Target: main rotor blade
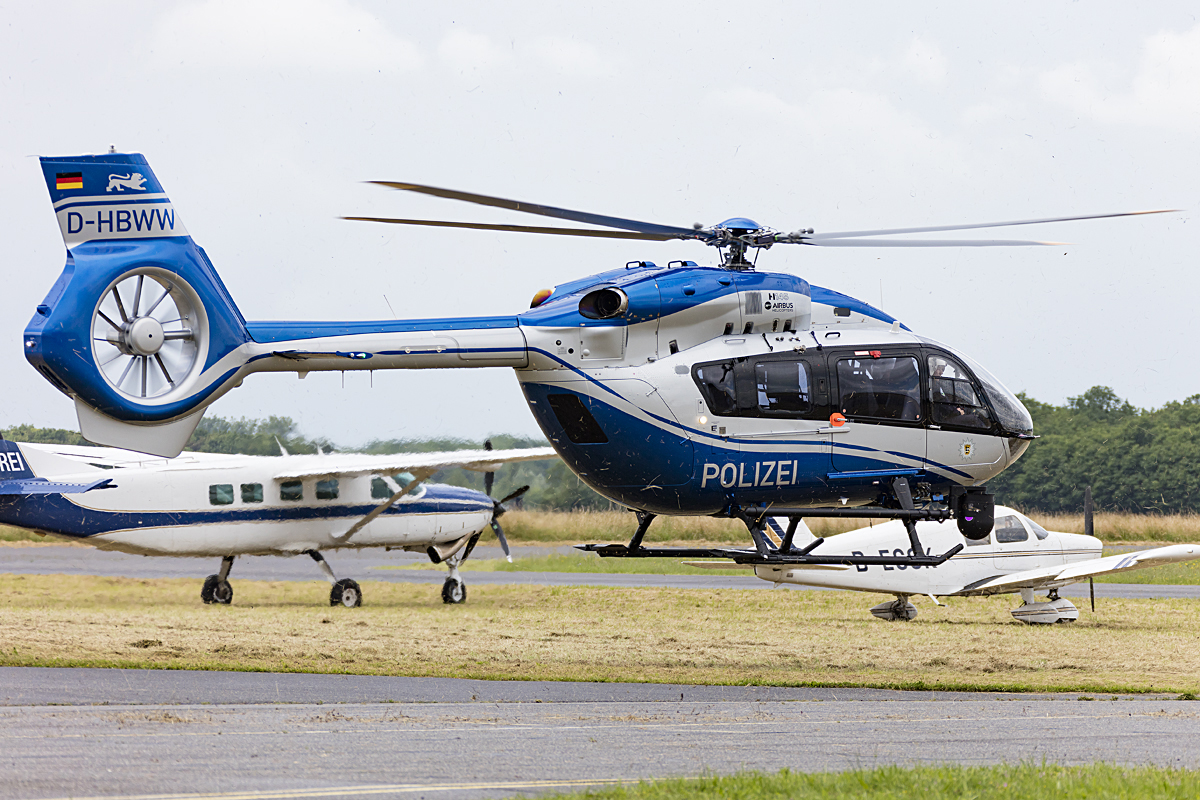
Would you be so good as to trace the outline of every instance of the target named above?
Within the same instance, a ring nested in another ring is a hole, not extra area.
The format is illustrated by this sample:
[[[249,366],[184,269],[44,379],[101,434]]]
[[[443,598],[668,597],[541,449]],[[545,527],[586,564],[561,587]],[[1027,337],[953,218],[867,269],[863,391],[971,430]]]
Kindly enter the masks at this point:
[[[421,193],[439,197],[545,216],[639,232],[664,235],[669,238],[703,239],[711,237],[707,234],[693,229],[668,226],[583,212],[483,195],[408,183],[385,181],[370,181],[375,184],[400,190]]]
[[[474,223],[353,216],[348,216],[341,219],[356,221],[365,221],[434,227],[441,227],[550,234],[607,238],[665,241],[680,238],[674,235],[618,231],[514,225]]]
[[[808,243],[818,240],[916,233],[938,232],[1049,223],[1056,222],[1073,221],[1178,212],[1177,208],[1145,211],[1112,213],[1078,216],[1034,219],[971,224],[854,231],[819,233],[805,237]]]
[[[981,239],[944,240],[894,239],[862,239],[841,238],[815,241],[801,238],[797,243],[805,245],[825,247],[980,247],[1005,246],[1060,246],[1068,243],[1029,240]]]

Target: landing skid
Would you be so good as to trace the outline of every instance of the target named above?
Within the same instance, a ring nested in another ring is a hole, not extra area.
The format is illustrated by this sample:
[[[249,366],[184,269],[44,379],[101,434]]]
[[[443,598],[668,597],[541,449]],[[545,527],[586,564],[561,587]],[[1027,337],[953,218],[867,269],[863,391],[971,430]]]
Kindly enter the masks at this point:
[[[739,564],[774,565],[873,565],[911,567],[936,567],[964,549],[964,544],[957,544],[941,555],[931,555],[920,545],[915,523],[919,521],[944,521],[954,517],[949,508],[915,508],[906,478],[900,477],[893,482],[893,496],[900,508],[805,508],[729,509],[725,515],[740,519],[745,523],[755,545],[754,549],[736,548],[643,547],[642,540],[656,515],[638,510],[638,527],[628,544],[580,544],[577,549],[596,553],[602,557],[637,558],[655,557],[680,558],[724,558]],[[819,537],[801,549],[793,549],[793,537],[799,521],[806,517],[850,518],[901,520],[905,525],[912,548],[912,556],[849,554],[813,554],[814,550],[825,542]],[[788,517],[791,523],[779,547],[772,547],[764,533],[767,517]]]

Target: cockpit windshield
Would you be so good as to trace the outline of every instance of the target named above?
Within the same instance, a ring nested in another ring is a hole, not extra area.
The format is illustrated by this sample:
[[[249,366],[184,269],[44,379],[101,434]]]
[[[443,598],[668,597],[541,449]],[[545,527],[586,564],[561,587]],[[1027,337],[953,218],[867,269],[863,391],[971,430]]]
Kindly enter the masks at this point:
[[[1031,434],[1033,429],[1032,418],[1027,410],[1014,394],[980,364],[964,354],[944,344],[925,337],[919,337],[927,343],[945,349],[964,362],[980,382],[995,414],[996,419],[1005,432],[1013,434]]]

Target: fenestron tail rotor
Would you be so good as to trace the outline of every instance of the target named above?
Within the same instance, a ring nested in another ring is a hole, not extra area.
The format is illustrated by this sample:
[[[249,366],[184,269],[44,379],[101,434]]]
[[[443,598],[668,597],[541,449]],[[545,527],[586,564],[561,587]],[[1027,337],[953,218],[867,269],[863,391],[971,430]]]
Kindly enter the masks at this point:
[[[164,271],[152,268],[136,268],[118,278],[103,292],[94,312],[91,326],[93,355],[98,369],[113,388],[124,397],[135,400],[146,400],[162,396],[172,391],[196,368],[206,332],[200,301],[184,282]]]
[[[659,241],[694,240],[718,248],[722,254],[722,266],[731,269],[748,269],[754,265],[746,257],[750,249],[766,249],[778,244],[795,244],[826,247],[946,247],[1057,246],[1060,242],[1020,239],[945,239],[875,238],[882,236],[905,236],[918,233],[936,233],[1132,216],[1172,212],[1174,209],[1097,214],[981,223],[818,233],[810,228],[783,233],[739,216],[711,226],[677,227],[411,183],[373,180],[372,183],[394,189],[598,226],[617,230],[516,225],[364,216],[350,216],[343,219],[420,226]]]

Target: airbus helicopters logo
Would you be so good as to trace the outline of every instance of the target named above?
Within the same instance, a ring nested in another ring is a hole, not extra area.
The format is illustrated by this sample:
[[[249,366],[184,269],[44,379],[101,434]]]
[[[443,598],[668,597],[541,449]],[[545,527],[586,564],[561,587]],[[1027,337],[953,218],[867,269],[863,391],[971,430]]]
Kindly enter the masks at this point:
[[[790,298],[790,293],[786,292],[769,292],[763,304],[764,311],[773,311],[776,313],[789,313],[794,311],[794,304]]]

